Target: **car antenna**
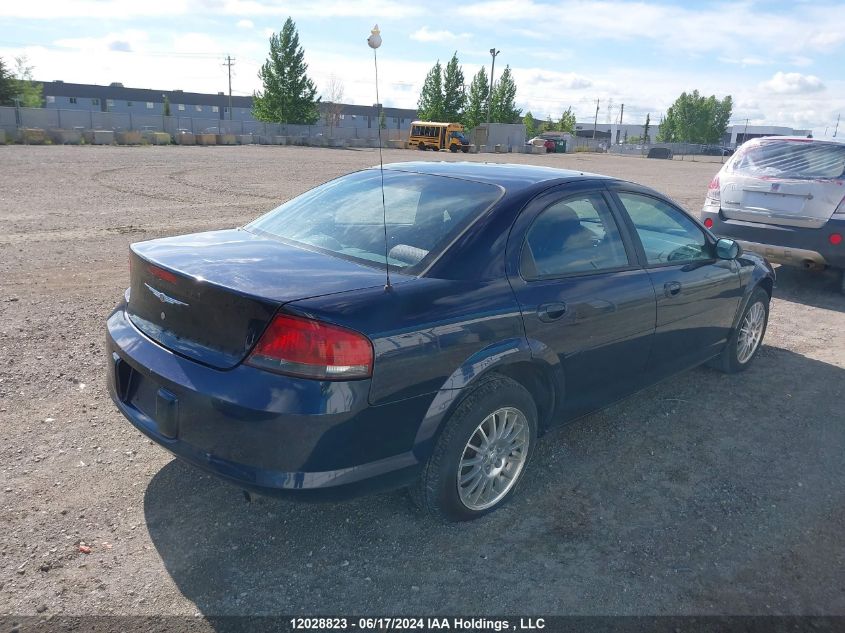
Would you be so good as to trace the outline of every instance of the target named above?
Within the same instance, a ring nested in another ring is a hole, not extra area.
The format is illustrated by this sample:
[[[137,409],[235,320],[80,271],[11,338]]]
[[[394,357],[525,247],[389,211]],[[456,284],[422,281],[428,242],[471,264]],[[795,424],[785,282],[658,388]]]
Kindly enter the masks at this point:
[[[377,124],[379,147],[379,160],[383,214],[384,246],[386,281],[385,290],[390,291],[392,287],[390,282],[389,259],[386,214],[385,192],[384,185],[384,172],[382,152],[381,117],[382,106],[379,100],[378,82],[377,50],[382,42],[378,25],[376,24],[373,28],[370,35],[367,40],[368,45],[373,49],[374,57],[375,76],[376,106],[378,110],[378,117]]]

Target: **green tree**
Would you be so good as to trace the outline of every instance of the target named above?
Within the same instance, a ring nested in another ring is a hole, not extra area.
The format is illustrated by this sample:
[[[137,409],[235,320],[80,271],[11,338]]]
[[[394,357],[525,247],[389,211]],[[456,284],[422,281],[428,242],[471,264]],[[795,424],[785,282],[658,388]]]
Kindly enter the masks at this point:
[[[24,56],[20,56],[15,58],[16,67],[15,96],[20,99],[20,105],[24,107],[35,108],[43,107],[43,85],[33,80],[33,66],[29,65],[28,57]]]
[[[379,127],[383,130],[387,128],[386,116],[385,115],[384,109],[380,107],[379,122]]]
[[[253,104],[253,114],[258,120],[270,122],[300,124],[313,124],[319,120],[318,104],[320,99],[316,97],[316,86],[307,74],[307,65],[304,60],[304,51],[299,42],[298,32],[292,19],[288,17],[284,24],[281,32],[271,35],[269,56],[258,73],[263,85],[263,90],[254,93]]]
[[[6,66],[2,58],[0,58],[0,106],[9,105],[13,105],[16,94],[16,85],[15,80],[11,72]]]
[[[644,126],[643,137],[643,142],[648,145],[650,141],[649,129],[650,131],[650,113],[647,113],[647,115]]]
[[[420,120],[431,121],[443,121],[445,113],[444,110],[444,98],[442,75],[442,66],[438,60],[428,73],[425,79],[420,96],[418,100],[418,116]]]
[[[171,107],[169,99],[165,94],[163,104],[163,115],[166,116],[171,116]]]
[[[472,79],[463,118],[463,124],[469,130],[486,121],[487,109],[487,100],[489,89],[489,84],[485,69],[483,66]]]
[[[555,131],[556,129],[556,125],[553,121],[550,115],[549,116],[548,114],[547,119],[544,123],[543,127],[543,131]]]
[[[561,132],[574,133],[576,122],[576,118],[570,105],[566,111],[562,113],[559,123],[558,128]]]
[[[531,112],[527,111],[523,118],[523,123],[526,129],[526,134],[529,139],[536,136],[536,126],[534,118]]]
[[[519,121],[521,117],[521,109],[515,108],[515,100],[517,89],[509,65],[505,68],[499,80],[495,85],[493,90],[490,108],[491,110],[491,122],[500,123],[515,123]]]
[[[667,111],[659,130],[659,140],[667,142],[716,143],[720,141],[725,132],[732,113],[732,99],[729,95],[720,100],[713,95],[706,97],[695,90],[691,93],[683,92]]]
[[[447,64],[443,76],[443,120],[449,122],[456,122],[460,121],[464,110],[466,99],[464,87],[464,75],[455,52],[450,60]]]

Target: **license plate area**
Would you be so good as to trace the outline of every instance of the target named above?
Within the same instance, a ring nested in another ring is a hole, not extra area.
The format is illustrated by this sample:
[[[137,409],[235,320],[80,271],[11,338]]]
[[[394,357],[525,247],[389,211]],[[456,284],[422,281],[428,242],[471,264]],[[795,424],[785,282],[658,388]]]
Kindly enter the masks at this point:
[[[134,369],[127,363],[115,355],[114,365],[116,394],[122,402],[140,412],[155,425],[157,432],[169,439],[175,439],[178,435],[179,403],[176,395]]]

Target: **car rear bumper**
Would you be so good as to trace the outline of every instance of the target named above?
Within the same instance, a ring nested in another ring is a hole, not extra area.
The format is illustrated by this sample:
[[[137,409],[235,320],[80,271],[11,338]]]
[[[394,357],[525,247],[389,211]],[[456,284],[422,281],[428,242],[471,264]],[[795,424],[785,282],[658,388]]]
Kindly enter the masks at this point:
[[[701,214],[702,221],[710,219],[713,223],[710,229],[716,235],[737,240],[743,248],[764,256],[770,261],[786,265],[807,268],[822,268],[826,266],[845,268],[845,242],[835,245],[830,242],[830,235],[836,233],[845,236],[845,220],[831,219],[821,228],[809,228],[784,226],[726,219],[719,210],[706,205]]]
[[[181,459],[224,478],[243,488],[261,493],[306,498],[337,498],[409,485],[419,473],[420,463],[412,451],[417,429],[432,398],[414,398],[393,404],[373,406],[368,403],[369,380],[334,382],[309,380],[278,375],[241,364],[229,370],[214,369],[173,353],[149,339],[130,322],[121,305],[107,320],[108,389],[117,408],[142,433]]]

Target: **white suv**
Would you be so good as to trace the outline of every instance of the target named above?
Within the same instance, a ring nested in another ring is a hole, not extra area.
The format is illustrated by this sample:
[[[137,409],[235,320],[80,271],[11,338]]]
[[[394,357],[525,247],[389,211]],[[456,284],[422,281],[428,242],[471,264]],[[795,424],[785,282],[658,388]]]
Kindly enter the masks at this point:
[[[845,270],[845,143],[794,137],[764,137],[749,141],[741,146],[710,183],[702,213],[703,223],[718,235],[732,238],[740,242],[743,248],[760,254],[774,262],[811,269],[829,267]],[[843,274],[841,291],[845,292],[845,274]]]

